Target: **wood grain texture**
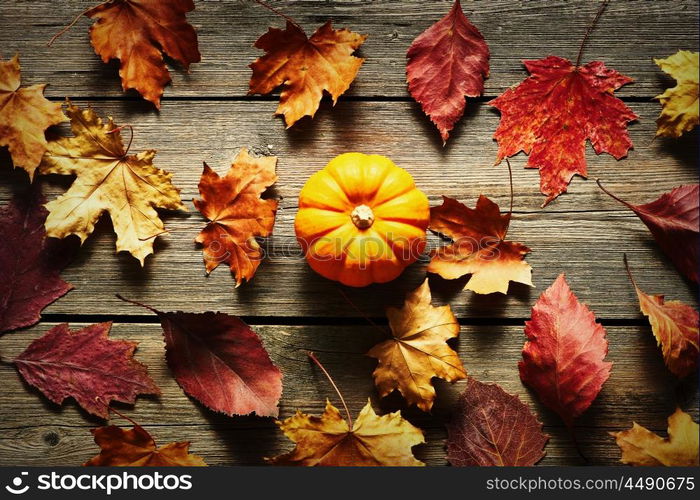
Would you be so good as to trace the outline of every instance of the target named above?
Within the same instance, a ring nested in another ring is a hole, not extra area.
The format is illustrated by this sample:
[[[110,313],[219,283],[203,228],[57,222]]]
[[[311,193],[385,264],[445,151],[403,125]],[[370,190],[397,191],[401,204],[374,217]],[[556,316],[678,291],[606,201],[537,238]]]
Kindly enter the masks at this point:
[[[163,309],[218,310],[249,316],[358,316],[337,291],[340,286],[313,273],[300,256],[293,229],[298,194],[306,179],[338,153],[355,150],[385,154],[410,172],[435,206],[443,193],[473,206],[480,192],[490,196],[507,211],[509,190],[506,166],[493,167],[497,146],[490,137],[500,117],[486,105],[474,106],[449,147],[443,150],[436,133],[413,104],[397,102],[345,102],[319,113],[315,121],[287,132],[270,115],[275,103],[245,102],[177,102],[159,114],[148,111],[147,105],[130,102],[94,102],[100,114],[114,116],[118,124],[135,123],[134,152],[153,147],[159,150],[154,164],[174,173],[174,184],[179,187],[190,211],[163,215],[170,233],[156,240],[156,255],[148,258],[145,270],[129,254],[114,255],[114,236],[107,216],[84,245],[64,276],[76,289],[44,311],[50,314],[149,314],[114,298],[116,292]],[[481,296],[462,290],[466,280],[434,280],[436,294],[451,301],[458,317],[527,318],[533,301],[562,271],[567,273],[573,290],[602,318],[640,318],[636,296],[622,268],[622,253],[627,252],[643,289],[692,303],[696,294],[659,250],[645,226],[631,212],[599,190],[593,181],[574,178],[570,192],[542,210],[538,171],[523,168],[527,158],[522,154],[512,159],[516,213],[508,237],[533,249],[527,260],[533,266],[535,289],[514,285],[510,295]],[[225,265],[206,277],[200,251],[192,241],[206,222],[193,206],[203,160],[219,172],[225,171],[241,145],[257,153],[277,155],[279,179],[270,195],[282,198],[273,235],[267,242],[270,258],[262,263],[253,281],[237,289]],[[698,149],[692,137],[675,142],[652,139],[655,129],[656,103],[631,103],[641,120],[630,128],[635,147],[628,159],[617,161],[609,155],[596,156],[589,146],[587,155],[591,178],[602,177],[610,190],[633,202],[646,202],[678,185],[698,181],[694,163]],[[382,317],[385,306],[402,302],[404,295],[423,281],[426,261],[411,266],[397,281],[364,289],[345,289],[354,303],[368,316]],[[0,185],[0,203],[27,184],[25,172],[10,170],[7,155],[0,164],[0,173],[6,181]],[[42,179],[49,200],[64,190],[71,180],[51,175]],[[431,246],[440,244],[438,237],[430,236]]]
[[[48,96],[121,96],[122,92],[116,64],[103,65],[89,44],[88,28],[92,21],[84,18],[50,48],[46,47],[48,40],[82,11],[100,0],[63,0],[59,8],[51,0],[0,0],[0,45],[5,56],[20,52],[25,83],[49,82]],[[339,1],[327,2],[270,0],[270,4],[296,19],[310,33],[330,18],[335,24],[370,36],[359,53],[367,59],[347,96],[407,97],[405,73],[405,53],[413,39],[448,11],[452,1]],[[484,0],[462,2],[465,13],[483,34],[491,50],[491,76],[486,82],[485,95],[494,96],[527,76],[521,60],[541,58],[551,54],[575,60],[581,40],[600,3],[588,0],[535,0],[531,1]],[[670,82],[652,61],[652,57],[666,57],[680,49],[696,50],[698,43],[698,9],[696,0],[618,0],[610,3],[586,47],[584,61],[603,60],[611,67],[635,79],[635,83],[622,88],[619,95],[649,97],[659,94]],[[253,44],[270,26],[283,27],[285,21],[250,0],[196,1],[196,10],[187,16],[198,32],[202,62],[192,66],[190,75],[175,68],[172,87],[166,89],[165,99],[176,96],[202,97],[209,96],[241,97],[247,94],[250,75],[249,64],[262,54]],[[163,107],[164,113],[170,105],[166,102]]]
[[[270,419],[224,416],[212,413],[184,395],[165,365],[161,331],[154,314],[114,298],[116,292],[164,310],[219,310],[248,317],[285,375],[280,417],[290,417],[296,409],[319,415],[327,397],[339,404],[328,382],[308,360],[305,351],[313,350],[334,376],[355,413],[370,399],[380,413],[402,409],[405,417],[425,430],[427,443],[415,448],[416,455],[431,465],[445,465],[444,424],[464,382],[452,385],[436,381],[438,396],[432,415],[405,408],[397,394],[378,401],[371,377],[375,362],[363,354],[386,334],[368,325],[339,293],[340,286],[313,273],[298,253],[293,228],[298,193],[307,178],[336,155],[348,151],[384,154],[411,172],[434,206],[444,194],[473,206],[479,194],[486,194],[506,210],[509,198],[507,166],[493,167],[497,146],[492,137],[500,116],[484,102],[527,77],[521,61],[553,54],[574,60],[583,34],[600,3],[588,0],[463,0],[464,11],[483,33],[491,49],[491,77],[486,80],[485,98],[471,101],[444,149],[436,130],[405,90],[405,51],[415,37],[449,10],[452,0],[269,1],[272,5],[298,20],[310,32],[331,17],[335,25],[371,35],[358,53],[367,59],[350,89],[334,108],[326,98],[314,120],[304,119],[288,131],[274,114],[277,97],[248,97],[249,64],[262,54],[252,43],[271,26],[283,27],[283,21],[250,0],[199,0],[188,18],[197,29],[203,60],[186,74],[175,67],[160,113],[132,92],[122,93],[116,61],[103,65],[90,47],[86,17],[48,49],[45,43],[77,14],[100,0],[0,0],[0,56],[21,55],[23,84],[50,83],[46,94],[56,101],[66,96],[136,128],[132,151],[157,148],[156,165],[172,172],[189,211],[162,214],[170,233],[161,237],[143,270],[130,255],[116,255],[111,224],[104,217],[63,275],[76,289],[43,311],[46,320],[70,320],[73,327],[116,318],[112,336],[141,342],[136,357],[147,364],[164,394],[159,398],[139,398],[135,407],[119,406],[148,429],[159,443],[185,439],[212,465],[257,464],[292,447]],[[617,92],[641,118],[629,128],[635,148],[622,162],[586,149],[591,181],[575,178],[568,193],[542,210],[538,171],[524,169],[525,155],[513,158],[515,215],[508,238],[528,244],[536,289],[512,285],[509,295],[481,296],[462,290],[466,280],[430,279],[435,303],[450,303],[463,325],[456,347],[469,373],[483,382],[497,382],[539,414],[551,438],[542,465],[583,465],[559,417],[542,407],[518,379],[517,363],[525,340],[521,326],[536,298],[563,271],[574,291],[607,325],[613,374],[589,411],[577,423],[577,437],[590,464],[617,465],[620,452],[607,432],[629,428],[634,421],[664,435],[667,417],[678,404],[698,419],[697,377],[679,383],[666,369],[621,262],[626,251],[641,289],[696,305],[697,288],[684,281],[657,247],[645,226],[630,212],[601,192],[592,180],[599,177],[610,190],[633,203],[648,202],[679,184],[697,182],[698,131],[677,140],[653,139],[660,104],[650,99],[674,83],[651,60],[683,49],[698,50],[698,0],[615,0],[609,5],[586,46],[584,61],[599,60],[636,80]],[[277,155],[279,180],[269,194],[281,200],[273,237],[265,243],[269,256],[252,282],[237,289],[226,265],[205,276],[201,253],[192,240],[206,222],[192,207],[203,161],[222,173],[243,145],[259,155]],[[68,402],[59,408],[21,381],[14,367],[0,363],[0,465],[78,465],[98,452],[88,429],[103,423]],[[343,290],[364,315],[383,320],[385,306],[402,304],[404,295],[425,279],[425,259],[388,285]],[[0,337],[0,359],[10,360],[55,323],[45,323]],[[27,186],[26,173],[12,168],[6,149],[0,149],[0,205]],[[49,200],[70,186],[70,179],[52,176],[39,178]],[[431,234],[431,247],[441,242]]]
[[[326,326],[255,326],[273,360],[285,374],[280,418],[291,416],[297,409],[314,414],[321,414],[326,397],[339,406],[334,392],[320,371],[309,362],[305,352],[313,350],[334,377],[353,412],[359,411],[369,396],[375,409],[384,413],[401,409],[405,418],[425,430],[427,444],[416,447],[416,455],[431,465],[444,465],[444,426],[456,397],[466,384],[462,381],[452,385],[436,380],[438,396],[431,416],[413,408],[406,410],[402,399],[394,393],[380,402],[373,387],[371,374],[376,362],[363,354],[387,334],[368,325],[348,327]],[[172,440],[191,440],[193,452],[203,455],[208,463],[225,465],[261,463],[262,458],[288,450],[291,445],[270,419],[250,417],[228,417],[213,413],[186,397],[170,374],[165,363],[161,328],[152,324],[114,324],[111,337],[138,341],[137,359],[147,364],[151,374],[164,393],[160,398],[139,398],[134,407],[118,406],[145,427],[162,443]],[[607,359],[613,362],[612,374],[598,398],[577,423],[577,437],[584,453],[592,464],[615,464],[619,458],[619,450],[607,432],[630,427],[633,420],[658,432],[665,432],[666,418],[678,404],[697,418],[697,398],[694,379],[680,384],[666,369],[648,327],[607,327],[610,350]],[[0,465],[79,464],[97,452],[88,429],[103,423],[78,409],[74,402],[67,402],[61,407],[48,402],[35,390],[23,383],[12,366],[2,365],[0,371],[4,389],[0,394]],[[525,403],[538,414],[551,438],[543,464],[582,464],[558,416],[540,405],[520,381],[516,367],[525,338],[521,326],[464,326],[455,345],[470,375],[482,381],[499,383],[506,391],[518,394]],[[0,351],[5,359],[12,358],[53,325],[46,324],[0,338]],[[114,424],[128,425],[116,418]]]

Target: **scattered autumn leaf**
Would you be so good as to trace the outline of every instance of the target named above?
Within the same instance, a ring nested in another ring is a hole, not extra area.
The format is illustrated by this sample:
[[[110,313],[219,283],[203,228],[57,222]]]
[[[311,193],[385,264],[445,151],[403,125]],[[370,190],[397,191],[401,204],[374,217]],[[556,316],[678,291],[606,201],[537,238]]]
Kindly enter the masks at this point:
[[[469,377],[467,381],[467,386],[457,401],[451,416],[451,420],[447,425],[447,460],[454,466],[533,466],[545,456],[543,449],[549,438],[542,430],[542,423],[517,396],[509,394],[496,384],[486,384]]]
[[[658,343],[661,347],[664,360],[669,370],[677,376],[683,378],[697,371],[700,339],[699,330],[700,319],[697,311],[691,307],[679,301],[665,301],[664,295],[649,295],[643,292],[637,285],[632,275],[625,256],[625,265],[629,276],[636,291],[642,313],[649,318],[653,333]]]
[[[407,54],[408,61],[406,69],[409,91],[438,129],[445,144],[454,125],[462,117],[465,107],[465,97],[476,97],[482,95],[484,88],[484,79],[489,74],[489,48],[480,32],[464,15],[459,0],[456,0],[449,13],[418,36],[409,47]]]
[[[159,107],[164,88],[171,80],[164,61],[164,55],[182,64],[185,70],[189,70],[189,65],[200,61],[201,57],[199,52],[196,32],[186,19],[186,13],[195,9],[194,0],[111,0],[104,2],[85,12],[85,16],[97,20],[90,29],[90,39],[95,51],[106,64],[112,59],[120,59],[120,74],[123,90],[134,88],[147,100]]]
[[[514,88],[509,89],[489,103],[501,112],[502,117],[494,136],[498,143],[497,163],[522,151],[529,155],[527,167],[540,169],[540,191],[547,196],[544,206],[564,192],[574,175],[588,176],[585,155],[586,139],[591,141],[596,154],[609,153],[618,160],[626,156],[632,144],[625,126],[638,117],[621,100],[613,96],[614,91],[633,80],[605,66],[603,62],[594,61],[582,66],[572,64],[569,60],[554,56],[538,60],[529,60],[524,63],[531,76]]]
[[[202,198],[194,200],[194,206],[210,221],[194,240],[203,246],[204,261],[207,273],[211,272],[222,262],[227,262],[236,277],[236,287],[244,281],[252,279],[264,255],[254,237],[258,236],[265,237],[271,234],[278,205],[278,201],[260,198],[261,194],[277,180],[275,170],[277,157],[254,158],[249,155],[247,149],[242,148],[226,175],[221,177],[205,164],[199,185],[199,191]]]
[[[111,401],[134,403],[137,394],[160,394],[160,390],[148,374],[147,367],[132,357],[138,343],[126,341],[108,339],[111,322],[91,325],[76,331],[70,331],[68,324],[59,324],[48,331],[45,335],[31,343],[13,362],[26,382],[37,388],[54,403],[60,404],[70,396],[87,412],[104,418],[108,417],[108,406]]]
[[[596,321],[593,314],[586,305],[580,303],[567,284],[562,273],[549,288],[543,292],[532,309],[531,318],[525,325],[525,333],[528,339],[523,348],[523,360],[519,362],[520,379],[535,391],[543,404],[560,415],[568,427],[572,427],[574,420],[586,410],[597,396],[610,374],[612,363],[603,361],[608,351],[605,328]]]
[[[153,242],[158,235],[164,233],[164,227],[154,207],[169,209],[185,209],[180,200],[179,190],[171,184],[171,174],[152,165],[155,149],[134,155],[129,155],[122,142],[120,131],[110,117],[105,124],[92,108],[82,110],[68,101],[67,113],[70,118],[74,137],[64,137],[49,142],[47,151],[40,166],[40,174],[50,174],[73,175],[77,177],[67,192],[46,205],[50,213],[45,223],[48,236],[60,238],[75,234],[83,241],[91,234],[97,221],[104,212],[108,212],[117,236],[117,251],[128,251],[143,264],[146,257],[153,253]]]
[[[384,397],[394,390],[398,390],[410,404],[415,404],[424,411],[430,411],[436,394],[431,379],[436,377],[452,382],[466,377],[466,372],[457,353],[450,348],[446,341],[458,336],[460,327],[449,305],[436,307],[431,305],[432,298],[427,278],[420,287],[408,294],[402,308],[388,308],[387,313],[392,334],[392,338],[374,346],[366,355],[378,359],[378,365],[373,374],[380,396]]]
[[[662,111],[657,121],[657,136],[680,137],[683,133],[693,129],[699,124],[699,53],[681,50],[666,59],[654,59],[655,63],[666,73],[673,77],[678,82],[676,86],[668,89],[662,94],[656,97],[662,104]]]
[[[112,425],[96,428],[91,431],[94,436],[95,442],[101,449],[99,454],[83,464],[85,466],[141,466],[154,467],[181,466],[187,467],[207,465],[201,457],[189,453],[190,442],[186,441],[169,443],[161,447],[157,447],[154,439],[142,426],[136,425],[131,429],[125,429]]]
[[[432,250],[428,271],[437,274],[446,279],[455,279],[467,274],[472,275],[464,287],[480,294],[499,293],[507,294],[510,280],[532,286],[531,277],[532,269],[523,257],[531,250],[521,243],[505,241],[511,218],[511,212],[502,216],[499,206],[481,194],[474,210],[453,199],[443,195],[443,205],[431,208],[430,229],[451,238],[454,243]]]
[[[424,442],[423,432],[401,417],[400,411],[378,417],[369,401],[361,411],[352,428],[328,400],[324,413],[319,417],[306,414],[299,411],[292,417],[277,423],[288,438],[297,444],[291,452],[269,459],[270,463],[277,465],[314,466],[421,466],[426,464],[414,458],[411,450],[413,446]]]
[[[140,303],[117,297],[121,299],[146,308],[158,315],[164,332],[167,363],[175,378],[185,393],[194,398],[210,409],[232,416],[254,413],[259,416],[278,416],[278,405],[282,390],[282,372],[274,365],[257,334],[238,317],[218,312],[191,313],[183,312],[162,312]]]
[[[54,241],[47,240],[44,225],[47,212],[43,205],[45,201],[40,189],[35,185],[23,195],[18,195],[7,205],[0,209],[0,289],[0,333],[32,325],[39,321],[41,311],[48,305],[74,288],[59,277],[59,273],[67,263],[69,254]]]
[[[694,282],[698,283],[698,273],[700,246],[700,222],[699,211],[700,199],[699,192],[700,184],[683,185],[667,193],[663,193],[657,200],[641,205],[634,205],[619,198],[610,192],[598,180],[598,185],[609,195],[632,210],[649,229],[657,243],[678,269],[685,277]]]
[[[330,21],[326,22],[309,38],[298,25],[288,20],[285,30],[271,28],[255,42],[255,47],[263,50],[267,53],[249,65],[253,71],[250,83],[249,94],[268,94],[278,87],[283,86],[276,115],[284,115],[287,128],[291,126],[304,116],[313,117],[318,109],[324,90],[330,94],[334,105],[338,98],[347,90],[357,74],[364,60],[352,55],[364,42],[367,36],[358,34],[347,29],[333,30]]]
[[[699,466],[698,454],[699,446],[699,425],[692,420],[691,416],[678,408],[668,419],[668,438],[663,438],[634,422],[632,428],[624,431],[610,433],[615,439],[622,452],[621,462],[627,464],[635,466]]]
[[[43,95],[46,84],[39,84],[28,87],[20,88],[20,70],[19,55],[15,56],[7,62],[0,59],[0,146],[8,147],[14,166],[23,168],[32,180],[36,169],[39,164],[47,146],[45,131],[48,127],[67,121],[66,116],[62,112],[60,103],[53,103],[47,100]]]

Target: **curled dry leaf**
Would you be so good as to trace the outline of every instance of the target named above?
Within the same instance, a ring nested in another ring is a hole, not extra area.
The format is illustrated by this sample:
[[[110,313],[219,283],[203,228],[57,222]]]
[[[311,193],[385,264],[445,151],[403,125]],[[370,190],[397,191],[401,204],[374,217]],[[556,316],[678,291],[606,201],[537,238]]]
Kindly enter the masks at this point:
[[[90,39],[95,51],[106,64],[112,59],[120,59],[120,74],[123,90],[134,88],[147,100],[159,107],[164,88],[171,80],[164,61],[164,55],[182,64],[186,71],[189,65],[200,61],[196,32],[186,19],[186,13],[195,9],[194,0],[111,0],[106,1],[87,11],[84,15],[97,20],[90,29]]]
[[[474,210],[453,199],[443,195],[443,205],[431,208],[430,229],[449,237],[453,240],[452,244],[432,250],[428,271],[437,274],[446,279],[455,279],[467,274],[472,275],[464,287],[482,295],[497,292],[507,294],[510,280],[532,286],[531,277],[532,269],[523,257],[531,250],[521,243],[505,241],[512,213],[502,215],[499,206],[481,194]]]
[[[666,59],[654,59],[655,63],[666,73],[673,77],[678,82],[676,86],[668,89],[662,94],[656,97],[662,104],[662,111],[657,121],[657,136],[674,137],[679,137],[684,133],[693,129],[699,124],[699,110],[700,106],[699,99],[700,88],[699,83],[699,53],[681,50]]]
[[[634,422],[632,428],[624,431],[610,433],[615,439],[622,452],[621,462],[627,464],[635,466],[699,466],[699,428],[698,423],[692,421],[691,416],[678,408],[668,419],[668,438],[663,438]]]
[[[267,460],[274,465],[299,466],[421,466],[425,464],[414,457],[411,448],[416,445],[424,442],[423,432],[401,417],[400,412],[379,416],[374,411],[370,402],[363,408],[351,429],[348,423],[328,400],[324,413],[319,417],[306,414],[299,411],[292,417],[277,423],[288,438],[297,444],[291,452]]]
[[[131,429],[124,429],[113,425],[97,428],[92,430],[95,442],[101,449],[99,454],[83,464],[85,466],[137,466],[162,467],[175,466],[186,467],[207,465],[201,457],[189,453],[190,442],[186,441],[169,443],[161,447],[157,447],[155,440],[142,426],[136,425]]]
[[[471,24],[463,12],[459,0],[456,0],[449,13],[418,36],[409,47],[407,54],[408,61],[406,69],[409,91],[438,129],[445,144],[455,123],[462,117],[465,107],[465,97],[476,97],[482,95],[484,88],[484,79],[489,74],[489,50],[485,40],[477,28]]]
[[[431,378],[436,377],[452,382],[466,377],[466,372],[457,353],[450,348],[446,341],[458,336],[460,327],[449,305],[436,307],[431,305],[431,295],[427,278],[420,287],[408,294],[402,309],[388,308],[387,313],[393,338],[376,345],[366,354],[379,360],[373,375],[379,393],[383,397],[397,389],[410,404],[415,404],[424,411],[430,411],[436,395]]]
[[[36,184],[23,195],[18,195],[7,205],[0,209],[0,289],[0,333],[32,325],[39,321],[41,311],[48,305],[74,288],[59,277],[59,273],[67,263],[69,255],[64,245],[58,245],[56,241],[47,240],[44,225],[47,213],[43,205],[45,200],[39,188]]]
[[[274,365],[257,334],[238,317],[218,312],[191,313],[179,311],[175,312],[162,312],[140,303],[131,301],[118,296],[118,298],[146,308],[158,315],[163,329],[166,348],[166,360],[171,371],[184,392],[212,410],[231,416],[254,413],[259,416],[278,416],[278,405],[282,390],[282,372]]]
[[[256,236],[265,237],[271,234],[278,205],[278,201],[261,199],[261,194],[277,180],[275,170],[277,157],[252,158],[246,149],[242,148],[227,173],[222,178],[205,164],[199,185],[199,191],[202,198],[194,200],[194,206],[210,221],[194,240],[203,246],[204,261],[207,273],[211,272],[222,262],[229,263],[231,272],[235,274],[237,287],[245,280],[249,281],[254,275],[263,257],[263,253],[255,239]]]
[[[655,337],[662,350],[663,357],[666,365],[672,373],[681,378],[685,377],[697,371],[700,339],[699,330],[699,316],[697,311],[691,307],[679,301],[665,301],[664,295],[649,295],[643,292],[637,285],[630,271],[625,257],[625,266],[636,291],[642,313],[648,317]]]
[[[26,382],[37,388],[52,402],[60,404],[68,397],[74,398],[79,405],[88,412],[103,418],[108,418],[108,405],[112,401],[134,404],[137,394],[160,394],[160,390],[148,374],[147,367],[132,357],[138,343],[126,341],[108,339],[111,322],[91,325],[76,331],[70,331],[68,324],[60,324],[52,328],[42,337],[34,341],[13,362]]]
[[[53,103],[47,100],[43,95],[46,84],[39,84],[28,87],[20,88],[20,69],[19,56],[16,55],[8,61],[0,60],[0,146],[8,147],[14,166],[23,168],[32,180],[35,172],[47,147],[45,131],[48,127],[67,121],[66,117],[62,112],[60,103]]]
[[[525,325],[525,333],[528,339],[523,348],[523,360],[518,363],[521,380],[535,391],[542,403],[560,415],[567,426],[571,428],[575,419],[586,410],[597,396],[610,374],[612,363],[603,361],[608,351],[605,328],[595,321],[595,317],[585,304],[580,303],[569,287],[562,273],[549,288],[543,292],[532,309],[531,318]]]
[[[542,423],[517,396],[506,393],[499,385],[482,383],[469,377],[464,391],[458,399],[447,427],[447,458],[452,466],[533,466],[545,456],[543,449],[549,438],[542,430]]]
[[[657,200],[641,205],[634,205],[619,198],[605,189],[598,180],[598,185],[609,195],[632,210],[649,229],[657,243],[678,269],[686,278],[694,282],[698,283],[698,272],[700,248],[700,219],[699,212],[700,198],[699,194],[700,184],[693,184],[681,186],[661,195]]]
[[[156,151],[150,150],[134,155],[129,155],[123,144],[120,132],[110,117],[105,124],[92,108],[82,110],[68,101],[67,113],[70,118],[74,137],[65,137],[49,142],[47,151],[40,166],[40,174],[76,175],[76,179],[66,193],[46,205],[49,215],[45,223],[48,236],[63,238],[73,234],[78,236],[82,242],[91,234],[97,221],[104,212],[108,212],[117,236],[117,251],[128,251],[143,264],[147,256],[153,253],[153,240],[166,230],[155,208],[174,209],[185,209],[181,202],[179,192],[171,183],[172,174],[155,167],[152,162]]]
[[[529,60],[524,63],[531,76],[514,88],[509,89],[489,103],[501,112],[502,117],[494,136],[498,143],[497,163],[522,151],[529,155],[527,167],[540,169],[540,191],[547,196],[544,206],[564,192],[574,175],[587,176],[585,153],[586,141],[590,139],[596,154],[609,153],[617,159],[625,157],[632,146],[626,124],[638,118],[621,100],[613,96],[614,91],[633,80],[605,66],[604,62],[594,61],[582,66],[576,66],[566,59],[554,56],[538,60]]]
[[[267,53],[249,65],[253,71],[250,83],[249,94],[268,94],[278,87],[283,86],[276,115],[284,115],[287,127],[291,126],[304,116],[313,117],[318,109],[324,90],[330,94],[334,105],[338,98],[347,90],[357,74],[364,59],[351,55],[365,42],[366,36],[345,29],[335,30],[331,28],[331,21],[326,22],[309,39],[300,27],[289,20],[284,30],[271,28],[255,42],[255,47],[263,50]]]

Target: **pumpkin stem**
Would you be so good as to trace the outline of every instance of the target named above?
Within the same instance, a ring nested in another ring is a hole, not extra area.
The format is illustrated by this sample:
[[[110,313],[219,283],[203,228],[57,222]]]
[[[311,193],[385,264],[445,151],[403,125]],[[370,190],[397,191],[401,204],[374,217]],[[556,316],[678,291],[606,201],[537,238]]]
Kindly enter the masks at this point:
[[[374,215],[372,209],[368,206],[363,204],[355,207],[351,214],[351,218],[356,227],[360,229],[367,229],[373,225],[374,219]]]

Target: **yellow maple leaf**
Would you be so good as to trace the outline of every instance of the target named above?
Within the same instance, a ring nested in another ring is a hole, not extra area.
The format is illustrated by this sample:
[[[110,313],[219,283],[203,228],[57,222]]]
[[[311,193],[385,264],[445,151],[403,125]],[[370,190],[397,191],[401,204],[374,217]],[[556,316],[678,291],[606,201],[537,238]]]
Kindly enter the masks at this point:
[[[436,307],[431,305],[432,298],[427,278],[421,286],[408,295],[402,309],[388,308],[387,313],[393,338],[375,345],[367,354],[379,360],[378,365],[373,374],[378,391],[383,398],[397,388],[410,404],[415,404],[424,411],[430,411],[436,395],[431,378],[436,377],[452,382],[466,377],[466,372],[457,353],[445,342],[458,336],[460,327],[449,305]]]
[[[82,110],[68,101],[66,112],[70,119],[74,137],[63,137],[49,143],[40,167],[40,174],[50,174],[73,175],[77,177],[67,192],[45,206],[50,211],[45,224],[48,236],[60,238],[75,234],[83,241],[91,234],[97,221],[104,212],[109,212],[117,238],[117,251],[128,251],[143,264],[146,256],[153,254],[153,242],[158,235],[164,233],[164,226],[154,208],[175,209],[185,209],[181,202],[179,192],[171,183],[172,174],[155,167],[152,162],[156,151],[150,150],[134,155],[129,155],[123,144],[120,133],[110,117],[106,123],[90,108]]]
[[[293,416],[278,424],[287,437],[297,444],[291,452],[266,460],[276,465],[317,466],[421,466],[425,464],[414,457],[411,450],[413,446],[424,442],[423,432],[401,417],[400,412],[379,416],[374,411],[369,401],[361,411],[351,428],[347,421],[342,418],[337,408],[327,401],[325,411],[320,417],[309,415],[299,411]]]
[[[53,103],[47,100],[43,95],[46,84],[39,84],[24,88],[20,88],[20,69],[19,56],[15,55],[10,61],[0,61],[0,146],[7,146],[15,167],[20,167],[27,171],[31,181],[47,146],[45,131],[48,127],[68,120],[61,110],[61,103]]]
[[[286,30],[271,28],[255,42],[255,46],[268,52],[250,65],[253,71],[250,83],[249,94],[267,94],[283,84],[279,105],[276,111],[277,115],[283,114],[288,128],[305,115],[313,117],[318,109],[324,90],[330,94],[335,104],[339,96],[347,90],[354,79],[364,59],[353,56],[353,52],[362,45],[367,37],[346,29],[333,30],[329,21],[323,25],[309,38],[299,26],[287,21]]]
[[[683,133],[691,130],[698,125],[699,121],[699,56],[698,52],[679,50],[677,53],[665,59],[654,59],[655,63],[666,73],[673,77],[677,82],[676,86],[668,89],[662,94],[656,97],[662,104],[662,111],[657,121],[657,136],[674,137],[680,137]]]
[[[624,431],[610,433],[615,439],[622,452],[621,462],[627,464],[638,466],[698,466],[699,435],[699,425],[692,420],[691,416],[679,409],[674,412],[668,419],[668,438],[663,438],[634,422],[632,428]]]

